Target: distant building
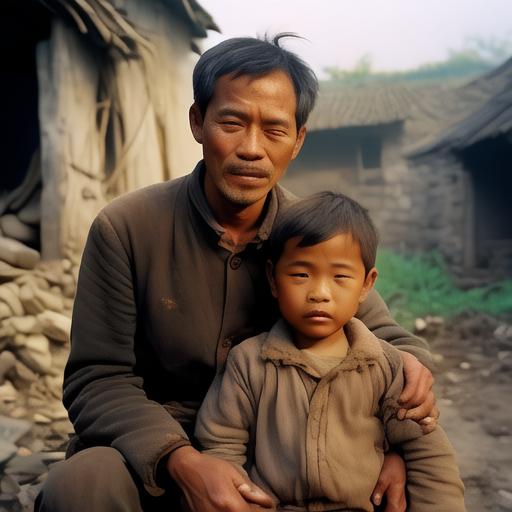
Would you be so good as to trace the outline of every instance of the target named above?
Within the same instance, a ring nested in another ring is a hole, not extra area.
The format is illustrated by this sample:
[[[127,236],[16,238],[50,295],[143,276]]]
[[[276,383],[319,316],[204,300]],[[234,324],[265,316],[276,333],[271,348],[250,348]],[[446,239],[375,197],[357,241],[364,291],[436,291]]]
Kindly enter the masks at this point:
[[[193,53],[196,38],[206,37],[206,29],[216,29],[214,22],[195,0],[26,0],[4,0],[0,8],[3,25],[0,43],[6,56],[0,69],[0,88],[4,105],[1,143],[4,162],[0,184],[0,235],[17,239],[42,251],[44,259],[66,256],[79,260],[91,221],[102,206],[119,194],[188,172],[200,157],[200,148],[193,139],[188,128],[188,109],[192,101],[192,71],[196,58]]]
[[[466,190],[460,183],[461,175],[454,176],[444,158],[412,159],[415,150],[456,123],[463,123],[468,114],[482,108],[504,85],[506,80],[499,70],[468,84],[450,81],[413,84],[391,83],[343,87],[323,84],[317,105],[308,124],[308,134],[302,151],[289,168],[283,184],[301,196],[324,189],[342,191],[356,198],[370,210],[379,230],[383,246],[406,252],[436,249],[442,252],[454,269],[459,266],[474,267],[481,263],[476,259],[471,260],[463,256],[467,228],[457,225],[468,200]]]

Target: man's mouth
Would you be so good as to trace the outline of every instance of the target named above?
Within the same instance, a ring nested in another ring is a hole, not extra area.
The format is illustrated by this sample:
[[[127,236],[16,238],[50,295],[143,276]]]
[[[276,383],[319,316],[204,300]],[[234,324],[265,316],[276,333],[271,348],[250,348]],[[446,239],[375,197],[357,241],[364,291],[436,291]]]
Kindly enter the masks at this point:
[[[331,319],[332,317],[330,314],[322,310],[314,310],[309,312],[304,315],[305,318],[318,318],[318,317]]]
[[[227,170],[229,174],[236,176],[242,177],[253,178],[257,178],[261,179],[264,178],[268,178],[271,174],[266,170],[261,168],[253,167],[229,166]]]

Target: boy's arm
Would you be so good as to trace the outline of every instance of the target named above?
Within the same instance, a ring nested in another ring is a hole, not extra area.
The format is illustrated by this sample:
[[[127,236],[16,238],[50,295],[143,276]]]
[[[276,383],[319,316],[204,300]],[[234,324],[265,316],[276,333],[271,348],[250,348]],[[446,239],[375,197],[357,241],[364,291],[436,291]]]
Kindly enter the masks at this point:
[[[404,385],[402,359],[396,351],[382,343],[386,355],[390,366],[390,372],[387,376],[387,389],[382,402],[381,412],[388,442],[393,446],[400,447],[406,466],[408,502],[407,511],[412,512],[461,512],[465,511],[463,494],[464,490],[453,449],[443,430],[438,425],[431,433],[423,434],[420,425],[410,420],[398,420],[396,416],[398,409],[398,398]]]
[[[246,461],[247,445],[249,441],[250,429],[254,425],[256,408],[255,397],[257,395],[251,387],[255,375],[259,374],[258,369],[253,367],[249,376],[249,367],[257,363],[250,363],[243,349],[245,344],[233,349],[228,357],[224,372],[216,376],[199,410],[195,428],[195,436],[203,449],[203,453],[230,461],[245,473],[242,468]]]

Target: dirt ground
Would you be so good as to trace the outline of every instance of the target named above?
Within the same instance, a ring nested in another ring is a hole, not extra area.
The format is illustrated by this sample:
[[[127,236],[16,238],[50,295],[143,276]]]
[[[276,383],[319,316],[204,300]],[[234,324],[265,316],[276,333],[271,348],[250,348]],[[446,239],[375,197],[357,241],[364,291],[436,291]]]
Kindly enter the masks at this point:
[[[457,452],[462,476],[466,486],[466,503],[468,512],[497,512],[512,511],[512,417],[509,404],[512,393],[512,317],[499,319],[478,315],[469,314],[443,324],[427,319],[426,328],[419,333],[430,341],[436,365],[436,393],[441,411],[441,423],[446,430]],[[49,423],[34,423],[32,429],[18,443],[28,453],[38,454],[49,452],[50,462],[61,458],[70,426],[67,420],[62,418]],[[46,476],[35,469],[32,476],[26,475],[21,493],[10,494],[2,487],[0,495],[0,510],[29,511],[36,492]],[[32,402],[32,413],[36,412],[41,401]],[[60,353],[63,366],[65,354]],[[58,401],[54,391],[53,400]],[[10,409],[2,413],[9,415]]]
[[[466,504],[468,512],[499,512],[512,510],[512,419],[511,408],[512,384],[512,317],[502,320],[479,315],[467,314],[436,328],[427,328],[426,336],[429,340],[437,364],[435,388],[441,413],[440,420],[456,450],[462,475],[466,488]]]

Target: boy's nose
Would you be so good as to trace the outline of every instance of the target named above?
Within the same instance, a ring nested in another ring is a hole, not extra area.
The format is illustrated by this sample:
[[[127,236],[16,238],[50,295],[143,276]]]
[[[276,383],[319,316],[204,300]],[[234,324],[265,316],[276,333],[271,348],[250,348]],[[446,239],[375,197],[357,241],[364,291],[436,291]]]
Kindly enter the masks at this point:
[[[325,284],[320,284],[313,289],[309,291],[307,298],[308,301],[318,303],[325,302],[329,302],[330,298],[329,290]]]

